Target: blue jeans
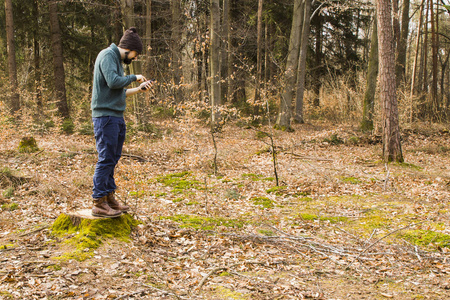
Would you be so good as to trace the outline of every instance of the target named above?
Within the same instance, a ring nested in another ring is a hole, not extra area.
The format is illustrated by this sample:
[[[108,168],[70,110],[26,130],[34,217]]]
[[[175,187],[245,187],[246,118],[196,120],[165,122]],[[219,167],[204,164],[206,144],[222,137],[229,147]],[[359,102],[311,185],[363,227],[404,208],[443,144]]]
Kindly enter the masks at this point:
[[[98,159],[93,178],[93,192],[92,197],[96,199],[100,198],[116,190],[116,186],[114,178],[114,170],[121,156],[123,146],[126,134],[126,126],[123,117],[118,117],[107,116],[101,117],[93,118],[94,131],[96,142],[96,146],[98,154]]]

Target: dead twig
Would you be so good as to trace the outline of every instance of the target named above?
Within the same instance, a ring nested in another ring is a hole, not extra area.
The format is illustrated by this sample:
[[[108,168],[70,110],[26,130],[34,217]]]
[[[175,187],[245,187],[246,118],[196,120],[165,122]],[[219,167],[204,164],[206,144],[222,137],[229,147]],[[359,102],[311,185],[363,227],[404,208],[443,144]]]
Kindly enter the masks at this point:
[[[294,156],[295,158],[308,160],[325,161],[333,162],[335,160],[330,159],[320,158],[308,156],[305,156],[297,154],[291,152],[287,152],[284,154],[288,154]]]
[[[406,229],[420,224],[425,222],[426,220],[419,222],[407,225],[407,226],[394,230],[380,238],[371,244],[367,247],[354,259],[344,268],[347,269],[358,259],[367,251],[382,240],[391,235],[398,232]]]

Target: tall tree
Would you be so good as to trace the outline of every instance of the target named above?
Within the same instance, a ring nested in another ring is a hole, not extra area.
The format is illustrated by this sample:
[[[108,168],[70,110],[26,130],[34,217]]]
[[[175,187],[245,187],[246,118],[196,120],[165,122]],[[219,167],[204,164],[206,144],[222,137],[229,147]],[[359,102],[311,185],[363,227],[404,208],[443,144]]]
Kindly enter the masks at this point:
[[[122,12],[124,19],[124,23],[125,29],[135,26],[134,15],[134,0],[122,0]]]
[[[8,70],[10,85],[10,94],[9,108],[12,113],[17,112],[20,108],[20,97],[18,91],[17,69],[16,58],[15,42],[14,33],[14,24],[13,11],[12,0],[5,0],[6,27],[7,41],[8,65]]]
[[[172,26],[171,37],[171,53],[172,57],[171,59],[172,81],[175,101],[179,102],[182,100],[181,79],[182,68],[181,57],[181,24],[180,20],[181,14],[181,2],[177,0],[172,0],[171,3],[172,18],[171,22]]]
[[[220,118],[219,106],[221,105],[220,75],[220,11],[219,0],[210,0],[211,9],[210,16],[210,41],[211,39],[210,54],[211,90],[210,95],[211,107],[212,111],[211,118],[211,122],[213,127],[217,126]]]
[[[305,0],[304,13],[303,24],[302,29],[301,42],[297,72],[298,72],[297,79],[297,84],[296,101],[294,118],[296,122],[300,123],[304,123],[303,108],[303,102],[305,86],[306,70],[306,65],[310,28],[311,6],[311,0]]]
[[[232,90],[231,86],[232,80],[232,69],[231,65],[232,61],[231,54],[231,23],[230,4],[230,0],[223,0],[223,5],[222,28],[222,40],[221,38],[222,46],[222,68],[221,72],[224,84],[221,87],[222,92],[227,102],[231,100]]]
[[[294,3],[293,17],[290,38],[288,54],[284,75],[284,84],[281,96],[279,110],[276,124],[278,128],[289,130],[291,129],[291,113],[293,97],[296,86],[297,71],[302,28],[304,13],[303,9],[304,7],[304,1],[300,0],[295,0]]]
[[[420,49],[420,45],[422,28],[423,18],[424,4],[425,0],[422,0],[421,3],[419,10],[420,10],[419,15],[419,17],[417,29],[417,34],[415,46],[414,60],[412,68],[411,80],[410,95],[410,122],[414,121],[413,120],[414,102],[413,96],[414,96],[415,87],[416,75],[417,71],[418,57]]]
[[[433,0],[430,0],[430,17],[432,37],[431,48],[432,46],[432,75],[431,98],[432,96],[431,103],[431,108],[432,117],[437,117],[437,113],[441,110],[439,109],[438,94],[438,51],[439,47],[438,42],[437,21],[439,16],[435,11],[434,4]]]
[[[150,76],[153,70],[152,69],[152,60],[151,62],[152,46],[151,42],[152,34],[152,28],[151,24],[152,20],[152,0],[146,0],[146,8],[145,29],[145,39],[144,37],[145,45],[145,57],[146,55],[145,68],[144,66],[146,76]],[[150,93],[146,93],[147,96]]]
[[[54,69],[54,81],[55,93],[57,104],[58,110],[61,116],[65,118],[69,118],[69,112],[66,95],[65,74],[64,65],[63,48],[61,36],[61,31],[59,23],[57,1],[49,1],[49,15],[51,34],[52,50]]]
[[[257,60],[256,64],[257,64],[256,70],[257,70],[256,74],[255,89],[255,93],[254,97],[256,108],[258,107],[257,101],[260,99],[260,87],[262,75],[262,50],[263,46],[262,37],[262,26],[263,22],[262,18],[263,4],[263,0],[258,0],[257,24]]]
[[[410,4],[410,0],[403,0],[402,8],[401,27],[400,34],[400,38],[397,44],[397,50],[396,73],[396,81],[398,86],[404,81],[406,65],[407,47],[407,43],[409,31],[409,21],[410,19],[409,14]]]
[[[396,161],[397,162],[403,162],[403,158],[400,139],[397,98],[396,93],[395,68],[395,56],[394,39],[392,23],[392,7],[391,0],[377,0],[377,14],[379,54],[380,90],[380,99],[382,107],[383,149],[383,157],[386,162]]]
[[[378,72],[378,45],[377,22],[376,14],[375,16],[372,31],[370,52],[369,55],[369,60],[366,83],[366,88],[364,96],[363,105],[363,116],[361,124],[361,129],[364,131],[368,131],[373,130],[373,119],[375,98],[377,82]]]

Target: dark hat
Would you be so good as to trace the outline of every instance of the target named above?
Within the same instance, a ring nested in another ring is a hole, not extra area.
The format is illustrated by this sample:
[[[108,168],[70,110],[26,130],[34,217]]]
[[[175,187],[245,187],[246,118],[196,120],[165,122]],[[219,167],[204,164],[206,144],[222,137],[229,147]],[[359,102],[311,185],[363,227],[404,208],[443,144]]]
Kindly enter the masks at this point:
[[[135,51],[139,54],[142,52],[143,48],[142,42],[139,36],[135,27],[132,27],[127,30],[126,30],[119,43],[118,47],[126,49],[128,49],[131,51]]]

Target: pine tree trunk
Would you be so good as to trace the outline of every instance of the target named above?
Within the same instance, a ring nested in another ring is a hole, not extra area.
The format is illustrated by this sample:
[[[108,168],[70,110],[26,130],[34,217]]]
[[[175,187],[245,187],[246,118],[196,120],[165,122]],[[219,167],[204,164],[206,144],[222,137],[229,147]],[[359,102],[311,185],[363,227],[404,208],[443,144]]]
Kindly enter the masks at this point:
[[[299,53],[300,43],[303,21],[304,14],[303,10],[304,6],[304,1],[300,0],[295,0],[294,3],[293,18],[289,46],[288,55],[284,75],[284,87],[281,95],[279,111],[276,124],[279,129],[286,130],[291,130],[291,114],[293,97],[296,86],[297,73]]]
[[[411,80],[410,95],[410,122],[414,121],[413,120],[414,104],[414,98],[415,83],[417,70],[418,58],[420,47],[421,34],[423,19],[424,4],[425,0],[422,0],[419,10],[420,10],[418,24],[417,31],[416,44],[416,48],[413,65],[412,70]]]
[[[144,48],[145,58],[144,68],[145,76],[146,76],[150,78],[155,78],[154,73],[152,69],[152,61],[151,57],[152,51],[151,45],[152,31],[151,20],[152,22],[152,0],[146,0],[146,8],[145,31],[145,36],[144,40],[145,44],[145,50]],[[149,93],[146,93],[147,97]]]
[[[395,56],[394,39],[392,27],[392,8],[390,0],[377,0],[377,12],[379,55],[380,89],[380,99],[382,106],[383,118],[382,116],[383,140],[383,157],[386,162],[394,161],[399,162],[403,162],[403,157],[401,148],[399,126],[397,101],[396,94],[395,69]]]
[[[14,31],[14,26],[13,11],[12,0],[5,0],[6,26],[7,43],[8,65],[8,70],[10,85],[10,100],[8,104],[11,112],[13,113],[17,112],[20,108],[20,97],[18,93],[18,87],[17,72],[15,44]]]
[[[370,131],[374,129],[373,123],[373,119],[375,98],[377,82],[378,72],[378,66],[379,62],[378,57],[378,44],[377,23],[377,19],[375,15],[373,26],[371,40],[371,46],[369,56],[369,61],[367,75],[367,80],[365,93],[363,103],[363,118],[361,124],[361,129],[364,131]]]
[[[262,76],[262,50],[263,46],[262,39],[262,21],[263,23],[262,16],[263,4],[263,0],[258,0],[257,24],[257,68],[255,84],[255,93],[254,97],[255,105],[255,113],[259,112],[258,111],[258,102],[260,99],[260,84]]]
[[[39,37],[38,30],[39,22],[38,24],[39,13],[38,0],[33,0],[33,12],[35,16],[35,21],[33,31],[33,37],[34,59],[34,69],[35,91],[35,99],[37,107],[37,116],[41,116],[43,112],[42,96],[41,91],[41,83],[40,52]]]
[[[181,40],[181,27],[180,23],[181,7],[181,2],[177,0],[171,0],[172,22],[171,42],[172,54],[171,64],[172,74],[172,80],[174,100],[177,102],[182,102],[182,91],[180,83],[181,83],[181,69],[182,65],[181,60],[181,50],[180,46]]]
[[[310,28],[311,6],[311,0],[305,0],[304,15],[302,30],[302,33],[300,50],[298,67],[297,84],[296,102],[294,119],[298,123],[304,123],[303,108],[303,103],[305,86],[306,70],[306,62],[309,38]]]
[[[64,62],[62,42],[58,16],[58,12],[57,1],[49,1],[49,14],[51,33],[52,49],[54,69],[54,79],[55,93],[59,114],[64,118],[69,118],[69,112],[66,95]]]
[[[221,104],[220,77],[220,13],[219,0],[211,0],[211,16],[210,33],[211,45],[210,50],[211,90],[210,97],[212,113],[211,116],[211,125],[214,127],[219,125],[220,118],[220,114],[219,109]]]
[[[402,13],[401,30],[400,34],[400,38],[397,45],[397,51],[396,72],[396,76],[397,88],[404,81],[406,65],[407,43],[408,39],[409,27],[409,18],[410,0],[403,0]]]

